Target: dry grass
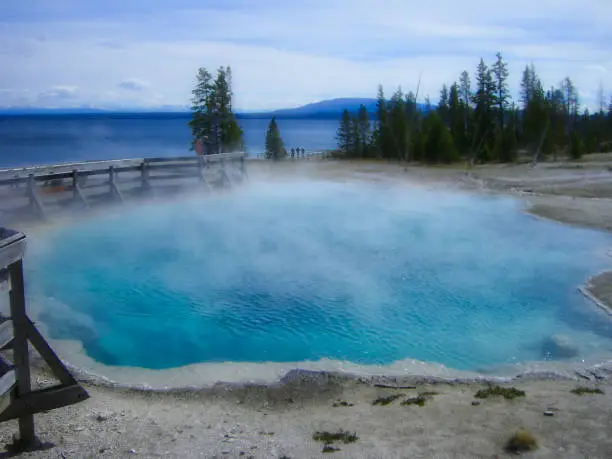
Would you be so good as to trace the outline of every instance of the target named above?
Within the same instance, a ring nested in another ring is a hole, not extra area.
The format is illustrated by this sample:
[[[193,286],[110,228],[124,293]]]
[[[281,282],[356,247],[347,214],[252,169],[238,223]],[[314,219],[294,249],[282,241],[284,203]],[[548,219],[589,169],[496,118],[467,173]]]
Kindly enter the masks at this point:
[[[509,438],[505,446],[505,451],[516,454],[536,450],[538,447],[538,443],[536,438],[528,431],[524,429],[519,429],[513,436]]]
[[[604,394],[604,393],[601,389],[597,388],[579,387],[576,388],[572,390],[571,389],[571,393],[578,395],[591,394]]]
[[[482,399],[488,398],[494,396],[501,396],[508,400],[511,400],[518,397],[525,397],[525,392],[517,389],[513,387],[509,388],[504,388],[500,386],[490,386],[489,388],[483,389],[478,390],[474,396],[474,397]]]

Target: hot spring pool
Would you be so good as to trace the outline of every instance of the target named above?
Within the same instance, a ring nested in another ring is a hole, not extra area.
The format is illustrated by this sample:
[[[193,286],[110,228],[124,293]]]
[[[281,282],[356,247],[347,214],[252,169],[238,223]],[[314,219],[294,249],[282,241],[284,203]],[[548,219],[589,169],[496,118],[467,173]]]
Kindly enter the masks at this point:
[[[612,356],[612,320],[584,299],[575,288],[590,276],[612,265],[605,252],[612,244],[609,234],[538,220],[521,212],[523,204],[515,199],[365,183],[338,183],[321,181],[252,186],[223,195],[126,208],[33,235],[26,260],[28,296],[52,339],[81,341],[88,356],[103,364],[161,369],[203,362],[295,362],[327,359],[363,364],[389,364],[406,358],[438,363],[454,369],[482,371],[502,365],[550,359],[579,360],[593,356]],[[568,345],[559,349],[554,340]]]

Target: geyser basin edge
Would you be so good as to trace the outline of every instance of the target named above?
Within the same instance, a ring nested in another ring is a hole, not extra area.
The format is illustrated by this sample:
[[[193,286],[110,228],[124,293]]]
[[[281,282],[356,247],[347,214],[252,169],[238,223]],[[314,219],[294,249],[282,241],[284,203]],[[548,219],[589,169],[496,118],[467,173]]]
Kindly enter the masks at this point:
[[[339,183],[319,181],[254,186],[225,195],[143,207],[108,216],[101,216],[52,230],[34,242],[28,258],[29,293],[52,338],[80,341],[87,355],[107,365],[156,369],[173,368],[196,363],[335,361],[384,366],[406,360],[432,362],[453,369],[476,372],[514,363],[561,358],[577,361],[611,354],[610,323],[575,290],[592,274],[610,266],[603,250],[611,245],[609,234],[538,220],[523,214],[519,200],[446,191],[430,192],[420,189],[359,182]]]

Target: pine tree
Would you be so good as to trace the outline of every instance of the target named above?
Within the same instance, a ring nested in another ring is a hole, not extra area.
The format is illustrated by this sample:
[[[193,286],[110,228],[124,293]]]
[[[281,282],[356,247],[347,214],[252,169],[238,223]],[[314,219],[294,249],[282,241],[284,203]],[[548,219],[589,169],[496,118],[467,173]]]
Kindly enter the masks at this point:
[[[383,89],[381,85],[379,85],[377,97],[377,123],[374,135],[374,141],[378,155],[387,158],[391,158],[394,154],[393,135],[389,111],[389,107],[385,98]]]
[[[464,134],[467,138],[468,134],[468,130],[469,126],[468,123],[470,115],[470,109],[472,97],[471,82],[469,74],[467,71],[463,71],[460,77],[459,84],[459,96],[463,107],[464,127]]]
[[[491,160],[491,139],[493,139],[493,114],[492,109],[495,102],[495,86],[490,69],[486,65],[483,59],[481,59],[477,69],[476,80],[476,91],[473,96],[474,110],[475,136],[477,143],[481,148],[472,154],[478,155],[480,161],[487,161]]]
[[[447,85],[444,83],[440,92],[440,97],[438,105],[437,110],[444,122],[448,125],[450,125],[449,112],[449,90]]]
[[[577,131],[573,131],[571,135],[570,152],[570,157],[575,160],[581,158],[584,152],[584,145]]]
[[[529,146],[539,156],[543,145],[547,137],[550,126],[550,117],[546,106],[545,93],[541,81],[536,73],[535,66],[532,64],[525,67],[521,83],[521,99],[523,106],[523,131],[522,129],[524,143]]]
[[[349,111],[346,108],[343,112],[342,117],[340,121],[340,125],[337,131],[336,137],[339,151],[346,156],[349,156],[351,153],[352,139],[352,132],[351,119]]]
[[[568,76],[561,82],[561,90],[563,91],[566,110],[566,133],[571,137],[573,131],[577,120],[579,109],[579,97],[578,92],[572,81]]]
[[[214,82],[211,74],[204,68],[200,68],[196,76],[196,85],[192,93],[192,118],[189,123],[192,133],[192,148],[199,140],[205,144],[205,154],[210,154],[244,149],[243,133],[232,111],[232,80],[230,67],[220,67]]]
[[[398,88],[392,97],[390,103],[389,118],[391,131],[393,150],[388,156],[396,156],[398,160],[402,160],[406,158],[408,153],[408,130],[409,126],[404,96],[401,88]]]
[[[362,104],[359,108],[358,115],[358,127],[359,137],[361,144],[360,150],[361,152],[361,157],[365,156],[369,156],[371,148],[372,136],[371,127],[369,117],[366,106]]]
[[[211,154],[216,152],[216,139],[213,135],[213,115],[215,110],[214,89],[214,85],[211,74],[204,68],[200,68],[196,76],[196,85],[192,92],[192,118],[188,123],[192,132],[192,149],[196,142],[200,141],[204,142],[205,148],[205,154]]]
[[[437,163],[441,162],[448,163],[452,162],[458,159],[458,154],[449,130],[442,119],[440,115],[437,111],[432,111],[425,120],[423,127],[425,140],[423,147],[423,160],[430,163]]]
[[[216,111],[217,109],[219,120],[219,126],[220,148],[221,152],[228,152],[244,150],[243,133],[232,111],[232,100],[233,96],[232,85],[232,77],[231,68],[229,67],[220,67],[217,72],[217,77],[215,81]]]
[[[351,143],[350,147],[351,151],[351,156],[358,158],[360,158],[363,156],[362,145],[362,140],[360,136],[359,121],[357,116],[353,115],[351,118],[350,128],[351,130]]]
[[[286,156],[286,152],[275,117],[273,117],[269,124],[265,140],[265,158],[276,161],[282,159]]]
[[[506,63],[503,60],[501,53],[497,52],[496,56],[497,60],[492,67],[492,72],[494,76],[494,80],[496,92],[496,97],[495,101],[497,105],[499,126],[502,132],[504,130],[505,110],[506,112],[510,97],[507,81],[509,74]]]
[[[457,149],[462,154],[466,154],[468,146],[467,137],[465,136],[464,127],[463,113],[459,95],[459,86],[455,81],[450,87],[448,101],[448,116],[449,120],[448,122],[453,140],[453,142]]]

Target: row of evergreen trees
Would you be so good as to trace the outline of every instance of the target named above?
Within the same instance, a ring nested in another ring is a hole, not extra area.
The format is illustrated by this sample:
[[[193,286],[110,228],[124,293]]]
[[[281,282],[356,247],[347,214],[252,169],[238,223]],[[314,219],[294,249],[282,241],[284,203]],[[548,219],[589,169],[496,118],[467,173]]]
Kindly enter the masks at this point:
[[[451,162],[463,158],[471,162],[514,161],[521,150],[533,156],[536,161],[550,155],[567,154],[576,159],[584,152],[606,151],[612,147],[612,97],[607,108],[601,86],[598,97],[599,111],[591,115],[587,109],[581,112],[578,91],[568,76],[557,86],[545,90],[533,64],[526,66],[523,72],[519,104],[513,102],[508,86],[508,67],[501,54],[497,53],[495,62],[489,67],[482,58],[476,70],[474,86],[468,72],[464,71],[456,82],[442,87],[438,105],[434,109],[427,97],[424,107],[417,104],[418,92],[405,94],[399,89],[387,100],[381,85],[378,89],[377,104],[374,122],[370,121],[369,114],[363,105],[354,115],[344,110],[337,133],[338,149],[342,157],[359,158],[372,157],[432,163]]]

